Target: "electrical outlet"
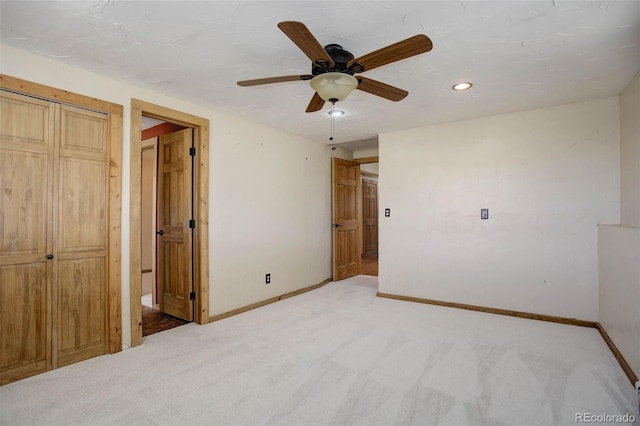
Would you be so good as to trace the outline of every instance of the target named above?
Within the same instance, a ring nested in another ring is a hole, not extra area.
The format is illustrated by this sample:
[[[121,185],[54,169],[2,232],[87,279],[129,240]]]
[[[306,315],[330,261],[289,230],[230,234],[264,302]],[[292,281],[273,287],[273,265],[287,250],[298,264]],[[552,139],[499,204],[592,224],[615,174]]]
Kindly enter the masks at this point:
[[[385,209],[384,213],[385,217],[390,217],[390,208],[385,208]]]
[[[265,282],[266,284],[270,284],[271,280],[271,276],[270,273],[267,273],[265,278]]]

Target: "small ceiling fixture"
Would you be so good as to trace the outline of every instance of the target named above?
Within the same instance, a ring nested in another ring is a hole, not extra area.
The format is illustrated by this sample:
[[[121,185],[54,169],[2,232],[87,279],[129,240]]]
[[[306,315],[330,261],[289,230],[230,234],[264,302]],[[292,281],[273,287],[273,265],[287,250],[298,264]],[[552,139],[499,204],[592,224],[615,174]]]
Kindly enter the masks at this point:
[[[338,117],[344,115],[345,113],[345,112],[341,110],[337,110],[333,109],[329,111],[328,110],[328,114],[334,117]]]
[[[458,91],[462,91],[470,89],[473,86],[472,83],[468,82],[460,82],[462,83],[458,83],[453,86],[452,87],[453,90]]]

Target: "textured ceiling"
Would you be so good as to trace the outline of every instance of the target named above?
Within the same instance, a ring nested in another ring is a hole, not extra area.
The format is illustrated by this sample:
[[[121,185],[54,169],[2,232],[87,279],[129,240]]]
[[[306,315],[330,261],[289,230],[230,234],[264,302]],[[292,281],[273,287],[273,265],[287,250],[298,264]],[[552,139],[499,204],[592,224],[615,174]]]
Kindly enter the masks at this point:
[[[372,70],[363,75],[405,89],[411,94],[397,104],[357,90],[336,106],[348,113],[335,121],[336,143],[373,139],[380,133],[431,124],[618,95],[640,68],[640,1],[388,1],[296,2],[248,1],[105,1],[1,1],[1,43],[40,54],[119,80],[236,115],[327,143],[330,132],[329,103],[322,112],[304,113],[313,92],[305,81],[239,88],[235,81],[273,76],[310,73],[310,61],[277,27],[279,21],[294,20],[304,22],[321,44],[338,43],[357,57],[422,32],[433,40],[432,52]],[[473,81],[474,87],[466,92],[453,92],[450,87],[457,81]]]

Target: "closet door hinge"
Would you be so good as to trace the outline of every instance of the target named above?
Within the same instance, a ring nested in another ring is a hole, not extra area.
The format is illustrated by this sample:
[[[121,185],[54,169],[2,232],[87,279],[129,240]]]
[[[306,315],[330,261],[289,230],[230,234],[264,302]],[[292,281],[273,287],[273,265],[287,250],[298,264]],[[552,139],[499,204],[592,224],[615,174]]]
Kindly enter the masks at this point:
[[[196,155],[196,149],[195,147],[191,147],[190,146],[189,151],[190,156],[195,157]]]
[[[194,219],[190,219],[192,220],[189,220],[189,228],[194,229],[195,229],[196,223]]]
[[[189,296],[190,300],[195,300],[196,296],[196,294],[193,290],[192,292],[190,292]]]

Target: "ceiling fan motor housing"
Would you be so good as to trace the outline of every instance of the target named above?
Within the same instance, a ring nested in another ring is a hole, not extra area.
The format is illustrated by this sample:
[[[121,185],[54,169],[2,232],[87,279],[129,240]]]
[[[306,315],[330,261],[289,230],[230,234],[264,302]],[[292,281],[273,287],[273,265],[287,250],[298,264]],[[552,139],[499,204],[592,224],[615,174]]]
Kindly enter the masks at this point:
[[[350,67],[348,67],[348,63],[354,59],[354,55],[343,49],[341,45],[337,44],[327,44],[324,48],[334,62],[334,66],[330,67],[329,62],[322,60],[316,60],[312,65],[312,73],[314,76],[329,72],[337,72],[346,73],[352,75],[357,72],[361,72],[365,69],[361,64],[355,63]]]

